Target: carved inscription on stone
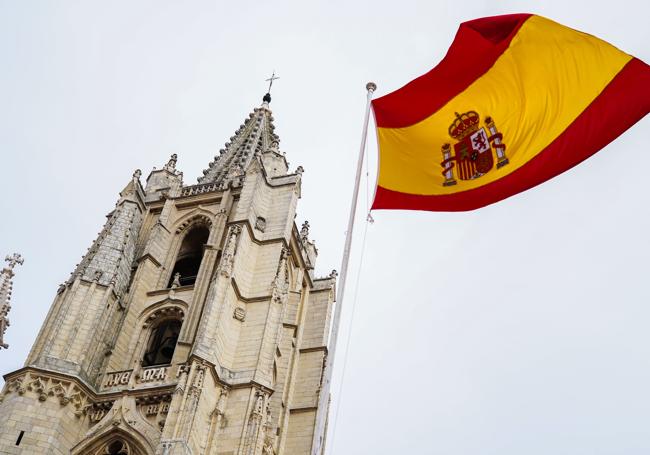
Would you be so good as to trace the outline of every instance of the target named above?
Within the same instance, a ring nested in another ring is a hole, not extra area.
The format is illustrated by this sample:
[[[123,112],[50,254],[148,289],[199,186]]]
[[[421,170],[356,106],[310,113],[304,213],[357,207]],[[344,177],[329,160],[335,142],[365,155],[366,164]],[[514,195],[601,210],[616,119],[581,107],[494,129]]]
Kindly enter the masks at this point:
[[[114,387],[128,384],[131,374],[131,370],[128,371],[108,373],[106,377],[105,387]]]
[[[100,421],[112,407],[113,403],[109,401],[107,402],[101,402],[92,404],[86,407],[86,411],[89,419],[90,426]]]
[[[140,374],[139,382],[141,383],[145,382],[164,381],[167,377],[167,373],[168,367],[157,367],[155,368],[151,368],[142,370]]]

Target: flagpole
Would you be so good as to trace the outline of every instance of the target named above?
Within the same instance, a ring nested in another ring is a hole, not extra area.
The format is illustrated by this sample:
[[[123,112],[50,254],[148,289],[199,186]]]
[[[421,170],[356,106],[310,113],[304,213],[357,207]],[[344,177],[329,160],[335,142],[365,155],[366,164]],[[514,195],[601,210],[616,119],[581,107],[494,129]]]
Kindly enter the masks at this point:
[[[376,84],[369,81],[366,85],[367,93],[367,101],[355,179],[344,248],[337,291],[336,302],[332,324],[328,352],[325,363],[322,383],[319,395],[314,434],[312,441],[311,455],[323,455],[323,446],[326,434],[326,424],[329,407],[330,388],[335,357],[342,310],[342,306],[349,263],[355,216],[357,207],[359,190],[368,130],[372,96],[376,88]]]

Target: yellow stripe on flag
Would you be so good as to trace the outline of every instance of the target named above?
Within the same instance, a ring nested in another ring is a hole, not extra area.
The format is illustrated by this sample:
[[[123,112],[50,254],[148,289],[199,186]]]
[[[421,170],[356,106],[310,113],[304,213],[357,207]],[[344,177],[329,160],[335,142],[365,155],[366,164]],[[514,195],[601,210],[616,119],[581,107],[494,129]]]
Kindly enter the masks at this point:
[[[505,52],[500,56],[491,69],[435,113],[417,124],[403,128],[378,128],[380,155],[378,186],[404,193],[425,195],[448,194],[480,187],[515,171],[542,151],[571,124],[600,93],[632,57],[605,42],[594,37],[568,28],[540,16],[532,16],[523,25]],[[443,144],[456,142],[448,135],[448,129],[456,118],[456,113],[477,111],[482,127],[487,116],[491,117],[502,136],[510,164],[492,170],[477,180],[458,180],[457,185],[445,187],[441,164]]]

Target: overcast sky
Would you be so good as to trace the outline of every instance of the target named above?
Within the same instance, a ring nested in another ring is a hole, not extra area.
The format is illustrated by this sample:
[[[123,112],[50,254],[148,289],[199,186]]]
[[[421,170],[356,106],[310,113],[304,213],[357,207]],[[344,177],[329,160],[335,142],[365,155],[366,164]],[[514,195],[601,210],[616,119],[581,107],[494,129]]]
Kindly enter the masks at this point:
[[[650,59],[650,8],[646,1],[449,1],[288,2],[52,1],[0,0],[0,144],[2,172],[0,183],[0,254],[22,252],[26,263],[17,269],[7,340],[10,350],[0,352],[0,374],[21,367],[60,283],[66,280],[96,235],[135,168],[146,174],[176,152],[187,184],[191,184],[265,94],[265,80],[274,69],[281,78],[274,84],[271,108],[291,169],[304,165],[303,191],[296,222],[309,219],[319,252],[317,275],[326,275],[340,264],[365,100],[365,82],[376,81],[378,96],[391,92],[433,67],[444,55],[460,22],[479,17],[516,12],[534,12],[600,37],[649,63]],[[344,380],[342,369],[355,292],[366,206],[364,181],[335,379],[329,442],[330,454],[541,454],[650,454],[650,266],[649,117],[590,159],[544,185],[479,211],[457,214],[392,211],[374,212],[375,223],[369,227]],[[377,147],[371,132],[369,144],[370,188],[374,184]]]

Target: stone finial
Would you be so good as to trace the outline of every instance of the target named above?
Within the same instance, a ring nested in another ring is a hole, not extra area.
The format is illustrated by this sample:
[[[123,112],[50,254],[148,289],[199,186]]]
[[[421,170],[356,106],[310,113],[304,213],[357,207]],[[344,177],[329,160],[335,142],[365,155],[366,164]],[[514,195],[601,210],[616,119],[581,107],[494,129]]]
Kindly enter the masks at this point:
[[[176,171],[177,155],[178,154],[172,154],[168,162],[163,168],[164,169],[168,171],[173,173]]]
[[[238,237],[241,233],[242,228],[238,225],[232,225],[229,229],[225,246],[224,246],[222,258],[219,267],[219,274],[229,279],[232,273]]]
[[[330,274],[329,277],[334,280],[338,277],[338,273],[336,269],[333,269]]]
[[[305,221],[302,225],[300,232],[300,236],[302,241],[305,242],[308,240],[309,234],[309,230],[310,226],[308,221]]]
[[[133,174],[133,178],[137,179],[141,179],[140,178],[142,174],[142,171],[140,169],[136,169]]]
[[[3,272],[8,269],[10,271],[13,277],[13,270],[16,266],[17,265],[22,265],[24,262],[24,260],[20,254],[16,253],[12,254],[14,255],[8,255],[5,257],[5,261],[9,263],[7,268],[3,270]]]
[[[304,171],[304,168],[302,166],[298,166],[295,172],[298,175],[303,175]]]
[[[7,255],[5,260],[9,264],[0,271],[0,348],[8,348],[8,344],[5,343],[3,338],[9,323],[8,314],[11,308],[10,302],[12,287],[12,279],[15,273],[14,269],[17,265],[21,265],[25,262],[20,254],[15,253],[12,255]]]
[[[273,140],[268,150],[268,151],[276,153],[280,153],[279,150],[279,141],[275,140]]]

